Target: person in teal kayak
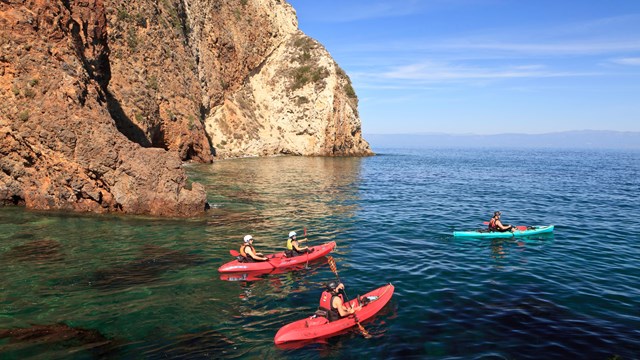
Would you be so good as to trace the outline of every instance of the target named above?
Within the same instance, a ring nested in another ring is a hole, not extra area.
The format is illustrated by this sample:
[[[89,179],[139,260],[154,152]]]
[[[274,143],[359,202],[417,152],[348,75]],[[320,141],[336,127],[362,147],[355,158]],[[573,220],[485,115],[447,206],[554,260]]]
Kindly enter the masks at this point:
[[[244,241],[240,249],[240,255],[243,256],[246,262],[255,262],[268,261],[268,258],[264,257],[263,253],[256,252],[255,248],[252,245],[254,238],[250,235],[246,235],[243,240]]]
[[[506,226],[502,224],[500,219],[501,215],[501,211],[495,211],[493,216],[489,222],[488,227],[489,231],[505,232],[509,231],[513,231],[516,229],[511,225],[507,224]]]
[[[333,281],[326,284],[326,289],[322,294],[320,299],[319,310],[321,312],[325,312],[327,319],[331,322],[355,313],[357,311],[361,310],[362,306],[360,304],[356,307],[348,307],[345,303],[341,290],[344,291],[344,284]]]
[[[298,256],[304,254],[313,252],[314,249],[309,249],[309,246],[301,247],[297,239],[297,235],[295,231],[291,231],[288,238],[286,247],[288,248],[285,252],[287,257],[293,257]]]

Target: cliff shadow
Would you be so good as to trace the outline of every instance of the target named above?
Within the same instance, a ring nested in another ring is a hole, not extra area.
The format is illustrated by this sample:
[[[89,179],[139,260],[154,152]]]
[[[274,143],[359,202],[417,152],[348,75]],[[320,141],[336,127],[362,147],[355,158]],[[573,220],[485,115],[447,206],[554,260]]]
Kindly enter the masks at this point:
[[[120,102],[105,88],[104,90],[106,95],[107,108],[111,116],[115,121],[117,129],[131,141],[136,143],[144,147],[151,147],[152,145],[148,138],[146,136],[144,131],[127,116],[121,106]]]

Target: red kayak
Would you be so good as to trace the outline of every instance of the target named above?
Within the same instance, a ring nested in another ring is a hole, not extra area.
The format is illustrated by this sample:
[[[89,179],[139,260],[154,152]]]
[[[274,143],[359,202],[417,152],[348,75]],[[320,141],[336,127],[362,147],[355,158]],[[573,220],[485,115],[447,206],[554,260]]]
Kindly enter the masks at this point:
[[[337,334],[346,329],[356,326],[355,316],[351,315],[335,321],[329,322],[326,318],[314,316],[299,320],[284,326],[278,331],[274,338],[275,344],[282,344],[288,342],[309,340],[317,338],[325,338]],[[362,299],[366,298],[369,302],[356,312],[359,322],[362,322],[370,318],[380,311],[390,300],[394,291],[394,285],[388,284],[359,297]],[[350,301],[348,306],[357,306],[357,298]]]
[[[259,271],[272,270],[297,266],[295,265],[305,264],[328,254],[335,248],[336,243],[333,241],[325,244],[314,246],[310,246],[309,248],[314,250],[310,253],[289,258],[285,256],[284,252],[268,255],[269,260],[267,261],[247,263],[243,263],[236,260],[229,262],[221,266],[218,271],[222,273],[229,273],[253,271]]]

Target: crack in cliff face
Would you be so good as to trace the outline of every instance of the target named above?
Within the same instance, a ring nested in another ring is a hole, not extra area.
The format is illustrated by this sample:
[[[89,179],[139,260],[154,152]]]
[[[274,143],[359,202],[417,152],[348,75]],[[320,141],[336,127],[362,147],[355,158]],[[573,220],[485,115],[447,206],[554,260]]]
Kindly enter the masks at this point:
[[[194,59],[196,76],[199,81],[200,95],[199,106],[201,122],[208,117],[211,110],[209,104],[205,104],[204,99],[208,91],[208,87],[206,77],[201,68],[200,39],[199,41],[201,31],[200,26],[195,26],[196,19],[190,16],[192,4],[187,0],[182,0],[182,7],[181,18],[183,33],[187,45]]]

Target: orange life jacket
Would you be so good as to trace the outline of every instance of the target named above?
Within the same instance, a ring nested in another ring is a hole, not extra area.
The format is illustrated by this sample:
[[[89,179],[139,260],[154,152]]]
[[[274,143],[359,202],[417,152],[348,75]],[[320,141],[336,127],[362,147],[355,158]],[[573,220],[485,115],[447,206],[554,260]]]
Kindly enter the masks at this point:
[[[248,256],[245,251],[246,247],[249,247],[254,255],[256,254],[255,250],[253,246],[249,244],[243,244],[240,248],[240,253],[243,257],[248,258]]]

